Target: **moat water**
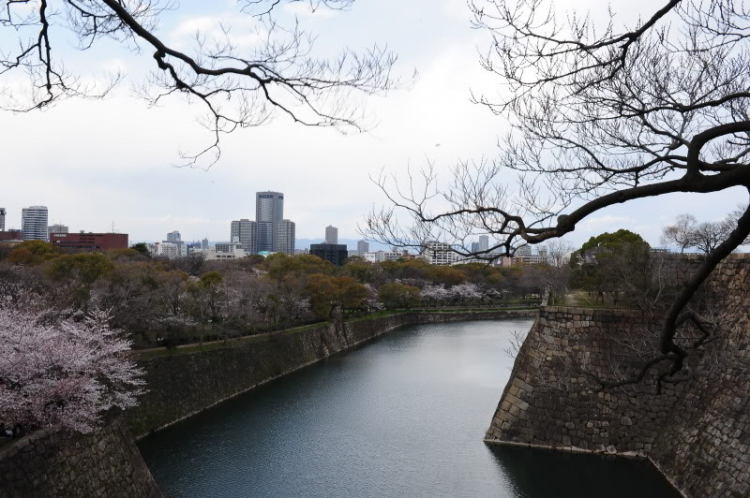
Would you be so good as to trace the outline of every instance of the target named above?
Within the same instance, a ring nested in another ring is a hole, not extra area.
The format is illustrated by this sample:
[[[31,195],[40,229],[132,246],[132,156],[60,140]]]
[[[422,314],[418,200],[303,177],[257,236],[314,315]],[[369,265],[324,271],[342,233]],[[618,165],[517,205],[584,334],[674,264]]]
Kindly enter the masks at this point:
[[[487,446],[482,440],[514,362],[506,353],[513,330],[528,331],[532,321],[490,321],[409,326],[261,387],[142,440],[139,446],[154,476],[167,497],[340,498],[673,498],[680,497],[650,465],[639,461],[553,453],[545,451]]]

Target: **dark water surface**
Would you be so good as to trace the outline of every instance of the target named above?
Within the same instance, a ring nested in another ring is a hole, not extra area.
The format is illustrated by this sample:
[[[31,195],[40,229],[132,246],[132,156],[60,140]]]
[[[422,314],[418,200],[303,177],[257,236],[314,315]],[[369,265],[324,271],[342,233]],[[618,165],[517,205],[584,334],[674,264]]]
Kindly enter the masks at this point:
[[[347,353],[336,355],[318,364],[268,384],[149,437],[138,444],[156,480],[168,497],[379,498],[505,497],[512,498],[666,498],[679,497],[651,467],[642,462],[519,449],[487,447],[482,441],[510,372],[512,361],[504,352],[512,330],[528,331],[531,320],[420,325],[404,328]]]

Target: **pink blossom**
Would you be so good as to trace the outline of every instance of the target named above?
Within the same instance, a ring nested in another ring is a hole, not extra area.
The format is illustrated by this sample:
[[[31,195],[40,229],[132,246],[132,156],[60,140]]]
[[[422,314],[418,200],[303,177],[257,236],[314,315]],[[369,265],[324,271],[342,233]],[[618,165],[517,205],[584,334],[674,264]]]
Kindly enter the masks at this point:
[[[46,314],[16,309],[0,308],[0,426],[31,428],[60,426],[85,433],[96,427],[102,413],[111,408],[127,408],[135,405],[137,396],[143,392],[144,381],[139,378],[142,373],[126,355],[130,348],[130,342],[122,338],[119,331],[108,326],[109,313],[97,310],[79,322],[69,318],[51,322]]]

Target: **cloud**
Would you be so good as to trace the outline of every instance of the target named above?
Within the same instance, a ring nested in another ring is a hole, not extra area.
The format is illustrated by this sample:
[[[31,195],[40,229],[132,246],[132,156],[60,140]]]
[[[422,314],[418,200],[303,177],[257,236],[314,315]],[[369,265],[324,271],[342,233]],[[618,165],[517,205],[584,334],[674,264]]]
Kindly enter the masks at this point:
[[[183,48],[195,43],[196,35],[205,40],[208,46],[228,43],[241,50],[251,48],[258,45],[265,35],[265,29],[253,16],[227,12],[220,14],[187,17],[170,32],[170,37],[174,46]]]

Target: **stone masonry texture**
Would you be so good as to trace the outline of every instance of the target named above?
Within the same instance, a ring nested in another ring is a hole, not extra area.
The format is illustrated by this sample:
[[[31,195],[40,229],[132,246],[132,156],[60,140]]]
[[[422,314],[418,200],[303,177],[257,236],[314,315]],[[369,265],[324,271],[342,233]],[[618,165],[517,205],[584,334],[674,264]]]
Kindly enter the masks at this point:
[[[635,372],[644,364],[642,355],[633,354],[638,348],[637,331],[653,325],[634,311],[554,307],[544,307],[520,350],[509,382],[504,391],[486,436],[488,442],[532,445],[563,450],[633,455],[649,458],[687,498],[750,497],[750,255],[733,255],[717,268],[708,284],[708,289],[715,298],[721,339],[707,343],[700,354],[689,360],[690,377],[678,383],[662,383],[659,391],[656,370],[650,370],[639,384],[603,389],[591,374],[600,379],[613,378],[613,373]],[[613,370],[613,363],[623,370]]]
[[[83,435],[50,430],[40,431],[0,449],[0,498],[107,498],[111,497],[134,498],[158,498],[162,496],[138,450],[131,435],[120,423],[115,422],[91,434]]]

